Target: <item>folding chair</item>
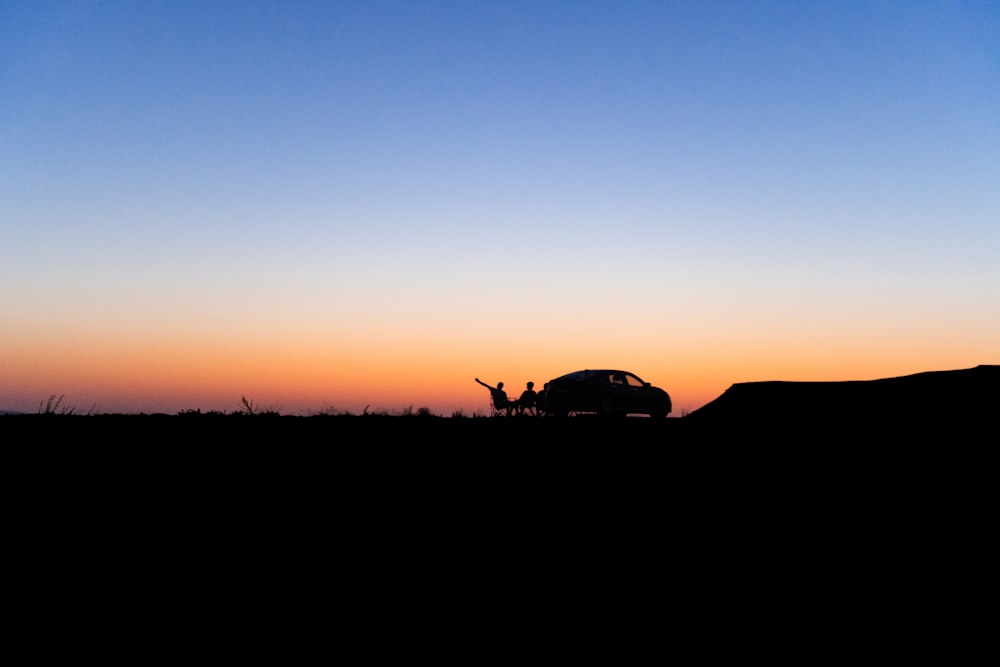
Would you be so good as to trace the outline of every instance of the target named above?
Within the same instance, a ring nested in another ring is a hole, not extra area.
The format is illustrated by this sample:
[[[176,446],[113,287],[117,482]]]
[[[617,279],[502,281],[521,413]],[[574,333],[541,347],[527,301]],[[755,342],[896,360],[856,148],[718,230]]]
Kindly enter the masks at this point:
[[[491,395],[490,403],[491,411],[491,416],[495,417],[498,416],[511,416],[514,412],[516,404],[508,399],[501,402],[497,400]]]
[[[520,415],[529,414],[533,416],[538,416],[537,396],[533,397],[527,396],[523,396],[517,401],[516,408],[516,412]]]

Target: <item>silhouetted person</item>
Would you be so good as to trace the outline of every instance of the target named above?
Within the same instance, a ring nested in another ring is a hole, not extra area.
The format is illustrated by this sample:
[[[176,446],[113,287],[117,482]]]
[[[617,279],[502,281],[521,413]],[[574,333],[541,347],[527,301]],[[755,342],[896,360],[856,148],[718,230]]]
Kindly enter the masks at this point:
[[[526,384],[526,388],[521,394],[517,402],[516,407],[518,414],[523,414],[526,408],[534,414],[536,409],[537,393],[534,389],[534,383],[530,381]]]
[[[476,382],[490,390],[493,406],[496,411],[503,411],[509,416],[513,410],[514,406],[508,399],[506,392],[503,389],[504,382],[498,382],[497,386],[493,387],[483,382],[478,378],[474,378]]]

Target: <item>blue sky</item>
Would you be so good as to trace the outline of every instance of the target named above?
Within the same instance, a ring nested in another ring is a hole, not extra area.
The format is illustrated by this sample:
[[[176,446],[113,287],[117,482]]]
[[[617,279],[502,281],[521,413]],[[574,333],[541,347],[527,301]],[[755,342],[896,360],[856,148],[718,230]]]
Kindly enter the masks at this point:
[[[446,390],[477,375],[553,376],[606,361],[671,386],[694,408],[732,382],[759,379],[850,379],[1000,362],[1000,4],[985,2],[0,2],[0,267],[6,403],[35,403],[64,384],[108,407],[159,406],[133,398],[154,389],[108,375],[91,391],[82,370],[64,383],[56,367],[32,381],[48,346],[105,359],[117,345],[132,345],[138,368],[163,350],[214,349],[245,336],[256,350],[298,346],[314,357],[322,339],[344,354],[315,364],[337,405],[405,400],[375,356],[384,356],[411,382],[426,382],[436,408],[474,410],[483,396],[474,384],[453,395]],[[372,376],[363,399],[336,387]],[[322,400],[313,394],[270,399],[299,407]],[[460,358],[438,375],[421,359]],[[239,392],[243,376],[218,391]]]

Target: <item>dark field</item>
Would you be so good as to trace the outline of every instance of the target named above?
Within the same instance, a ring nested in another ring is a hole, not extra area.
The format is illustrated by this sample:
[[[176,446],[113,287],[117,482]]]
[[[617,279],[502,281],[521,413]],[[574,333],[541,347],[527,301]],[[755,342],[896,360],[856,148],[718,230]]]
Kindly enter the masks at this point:
[[[196,582],[214,581],[218,573],[239,572],[231,585],[245,595],[271,563],[305,590],[329,576],[356,584],[353,573],[400,585],[427,580],[423,572],[481,580],[485,562],[536,583],[557,572],[563,585],[581,591],[577,562],[596,568],[613,553],[618,564],[640,561],[639,573],[681,572],[681,581],[701,591],[712,582],[742,585],[767,572],[817,581],[811,569],[823,562],[821,581],[836,589],[892,574],[904,595],[910,595],[910,565],[945,550],[956,560],[987,553],[979,544],[990,532],[1000,397],[1000,365],[856,383],[756,383],[734,386],[716,401],[685,417],[605,419],[593,417],[450,418],[429,416],[131,415],[21,415],[0,417],[5,473],[19,545],[45,545],[25,552],[54,571],[80,559],[107,560],[107,545],[116,545],[112,563],[157,561],[157,577],[174,571]],[[631,582],[632,590],[645,590],[645,582]]]
[[[591,615],[628,604],[648,624],[650,595],[700,620],[724,610],[751,619],[761,614],[761,601],[779,600],[791,613],[839,600],[881,633],[887,604],[921,612],[937,604],[952,611],[951,590],[977,590],[985,578],[993,503],[999,366],[948,374],[856,384],[760,383],[736,386],[704,409],[679,418],[447,418],[430,416],[126,415],[25,415],[0,417],[14,550],[19,570],[54,590],[39,605],[70,593],[85,602],[113,592],[124,600],[177,600],[188,616],[215,630],[219,608],[263,617],[322,618],[328,606],[368,621],[390,611],[410,619],[428,615],[427,600],[445,599],[459,614],[500,601],[539,621],[569,604]]]
[[[655,508],[699,514],[709,510],[740,513],[742,503],[775,503],[781,513],[799,512],[800,501],[841,507],[864,498],[948,491],[949,501],[987,486],[963,483],[988,471],[983,458],[996,447],[997,435],[979,418],[863,421],[826,416],[771,421],[627,418],[612,420],[590,417],[467,418],[368,416],[332,416],[27,415],[0,417],[9,474],[60,495],[61,502],[102,497],[119,512],[152,502],[162,511],[198,512],[198,506],[233,505],[229,511],[245,520],[247,512],[294,514],[281,520],[296,522],[317,513],[404,514],[416,509],[494,521],[499,513],[517,511],[538,530],[538,522],[558,524],[566,518],[534,516],[532,505],[580,518],[580,512],[592,512],[610,521],[605,512],[652,512]]]
[[[403,493],[455,503],[470,498],[518,503],[529,497],[599,493],[640,502],[662,501],[665,493],[678,502],[709,503],[741,493],[811,495],[818,489],[883,489],[902,483],[974,493],[977,486],[960,482],[990,469],[979,462],[996,447],[1000,406],[1000,366],[980,366],[969,370],[933,372],[883,380],[829,383],[767,382],[734,385],[715,401],[686,416],[658,420],[642,417],[607,419],[594,416],[546,417],[439,417],[430,415],[286,416],[271,414],[86,415],[36,414],[0,416],[0,431],[11,472],[24,471],[47,484],[131,486],[137,494],[149,489],[167,490],[178,503],[204,493],[269,494],[285,503],[290,498],[366,498],[369,502]]]

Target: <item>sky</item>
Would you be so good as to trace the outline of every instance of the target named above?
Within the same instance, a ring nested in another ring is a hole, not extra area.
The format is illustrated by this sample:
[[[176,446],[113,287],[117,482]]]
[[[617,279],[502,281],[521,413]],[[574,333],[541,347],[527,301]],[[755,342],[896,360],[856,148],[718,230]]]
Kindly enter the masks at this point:
[[[53,394],[81,414],[238,410],[242,399],[283,414],[419,410],[447,416],[489,414],[489,393],[474,377],[518,395],[523,388],[583,368],[625,369],[671,393],[676,417],[697,409],[740,382],[863,380],[1000,363],[1000,3],[945,1],[589,1],[100,1],[0,0],[0,409],[34,412]]]

